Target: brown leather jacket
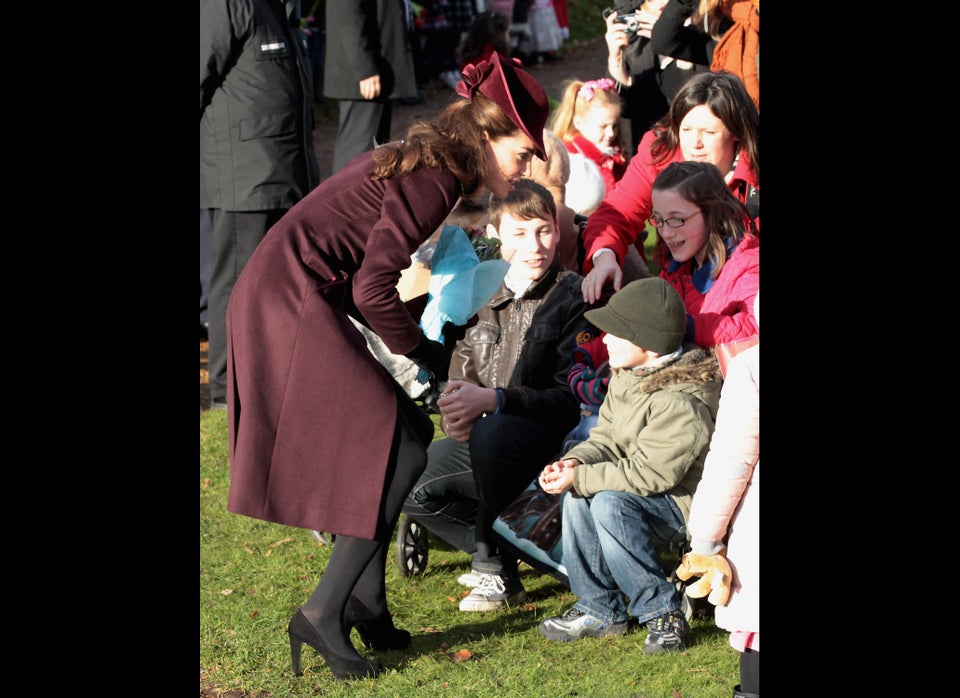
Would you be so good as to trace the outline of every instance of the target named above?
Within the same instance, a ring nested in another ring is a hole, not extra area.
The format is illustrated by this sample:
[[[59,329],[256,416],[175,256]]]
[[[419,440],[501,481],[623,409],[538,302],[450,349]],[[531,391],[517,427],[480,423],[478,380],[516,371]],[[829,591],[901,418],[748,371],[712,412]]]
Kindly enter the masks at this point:
[[[449,371],[449,379],[462,379],[484,387],[502,389],[504,398],[502,413],[525,414],[542,419],[567,421],[572,429],[579,419],[579,403],[567,384],[566,377],[579,333],[595,332],[582,316],[588,306],[583,300],[581,289],[582,276],[574,272],[561,270],[556,262],[549,272],[521,298],[517,299],[503,283],[491,299],[478,313],[478,322],[468,329],[453,351]]]

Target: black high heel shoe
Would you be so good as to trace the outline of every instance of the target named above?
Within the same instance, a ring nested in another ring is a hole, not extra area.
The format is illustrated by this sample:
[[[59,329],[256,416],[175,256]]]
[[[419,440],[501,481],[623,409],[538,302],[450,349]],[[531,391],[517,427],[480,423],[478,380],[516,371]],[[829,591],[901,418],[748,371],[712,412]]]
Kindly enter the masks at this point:
[[[343,680],[378,676],[383,670],[383,666],[379,661],[362,658],[358,660],[346,658],[334,652],[326,643],[317,631],[303,615],[299,608],[289,623],[287,632],[290,640],[293,673],[297,676],[301,676],[300,664],[302,645],[307,643],[318,652],[330,668],[335,678]]]
[[[355,597],[351,594],[346,605],[344,615],[344,624],[347,628],[356,627],[364,646],[379,651],[386,650],[401,649],[408,646],[411,642],[411,636],[409,632],[395,627],[389,612],[377,616]]]

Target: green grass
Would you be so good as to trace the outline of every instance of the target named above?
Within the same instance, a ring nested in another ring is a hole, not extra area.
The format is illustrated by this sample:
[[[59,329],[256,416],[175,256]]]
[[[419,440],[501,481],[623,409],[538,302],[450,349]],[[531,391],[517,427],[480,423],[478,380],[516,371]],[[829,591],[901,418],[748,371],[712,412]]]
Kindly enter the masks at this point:
[[[309,532],[228,513],[225,508],[229,484],[225,410],[200,413],[200,669],[202,690],[239,691],[232,698],[272,698],[308,696],[431,697],[590,696],[644,698],[727,698],[738,679],[738,653],[729,646],[726,632],[716,627],[711,618],[694,618],[688,649],[684,653],[653,657],[641,653],[646,630],[634,628],[627,636],[562,643],[547,641],[536,632],[540,620],[566,611],[576,598],[566,586],[521,564],[521,576],[529,598],[522,606],[496,612],[462,614],[457,606],[465,590],[455,579],[470,567],[470,557],[432,537],[424,576],[402,577],[392,549],[386,568],[388,599],[397,626],[412,632],[412,645],[400,651],[376,652],[363,648],[355,630],[351,638],[362,655],[379,658],[387,669],[380,677],[349,682],[337,682],[314,649],[304,645],[302,678],[292,675],[286,626],[295,609],[306,601],[318,582],[332,549],[315,542]],[[470,651],[470,659],[455,661],[458,650]]]

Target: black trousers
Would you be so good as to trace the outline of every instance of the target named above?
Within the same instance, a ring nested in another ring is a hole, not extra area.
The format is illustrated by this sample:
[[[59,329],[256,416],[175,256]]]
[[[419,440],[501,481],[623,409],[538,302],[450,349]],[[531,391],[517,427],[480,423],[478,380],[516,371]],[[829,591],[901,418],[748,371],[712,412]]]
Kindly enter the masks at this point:
[[[210,280],[207,311],[209,344],[208,355],[209,384],[212,401],[225,402],[227,363],[226,311],[233,288],[243,268],[268,231],[287,211],[282,209],[274,210],[246,212],[210,209],[212,224],[212,246]]]
[[[478,572],[513,576],[516,572],[516,559],[501,555],[499,540],[492,528],[499,513],[523,491],[546,465],[557,457],[565,437],[576,423],[576,413],[572,422],[556,424],[525,416],[501,414],[483,417],[475,423],[467,444],[448,438],[433,442],[428,450],[428,464],[404,505],[405,512],[448,543],[473,554],[472,568]],[[475,519],[471,522],[467,517],[475,511]]]
[[[332,173],[335,173],[354,157],[390,140],[390,134],[392,111],[392,102],[388,100],[338,100],[339,124],[333,155]]]

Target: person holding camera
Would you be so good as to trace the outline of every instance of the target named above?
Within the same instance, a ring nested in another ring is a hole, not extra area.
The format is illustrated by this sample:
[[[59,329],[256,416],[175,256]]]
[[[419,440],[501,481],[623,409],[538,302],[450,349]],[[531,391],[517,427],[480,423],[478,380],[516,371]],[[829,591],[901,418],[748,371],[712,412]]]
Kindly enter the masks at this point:
[[[628,147],[629,155],[635,154],[640,136],[648,130],[668,109],[669,101],[664,95],[658,82],[659,64],[649,45],[652,28],[666,0],[617,0],[615,8],[608,8],[604,13],[607,30],[605,36],[608,52],[608,73],[617,83],[618,89],[623,99],[623,113],[630,121],[631,132]]]
[[[666,113],[680,88],[694,75],[710,71],[708,47],[716,43],[716,39],[693,26],[688,1],[680,4],[675,0],[618,0],[614,8],[609,8],[603,13],[607,24],[607,71],[620,85],[625,104],[624,111],[630,121],[630,154],[636,154],[641,137]]]

